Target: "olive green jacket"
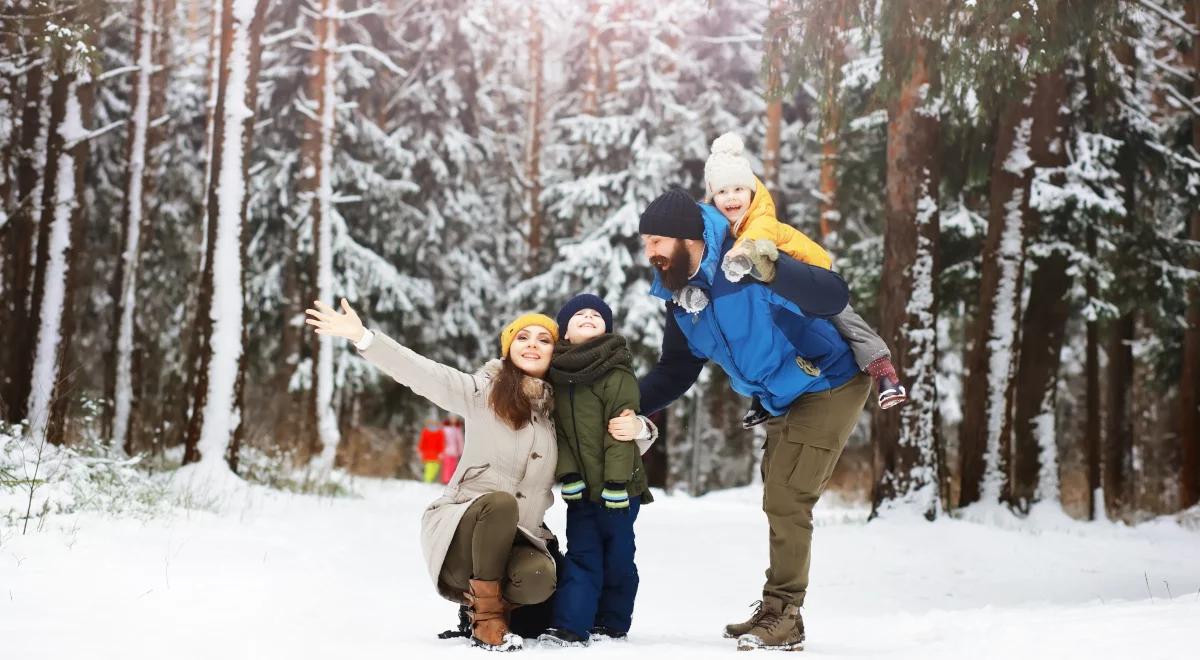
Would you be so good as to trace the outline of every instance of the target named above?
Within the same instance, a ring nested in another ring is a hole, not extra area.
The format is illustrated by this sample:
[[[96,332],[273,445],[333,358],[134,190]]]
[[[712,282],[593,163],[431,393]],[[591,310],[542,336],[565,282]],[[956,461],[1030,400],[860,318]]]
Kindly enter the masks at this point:
[[[597,379],[587,382],[590,378],[577,378],[552,367],[550,378],[554,386],[555,406],[554,411],[558,448],[557,479],[573,473],[579,473],[587,484],[589,500],[599,503],[603,502],[601,495],[605,482],[625,483],[629,497],[641,496],[642,504],[652,501],[637,443],[618,441],[607,432],[608,421],[627,409],[636,411],[640,408],[638,383],[629,364],[625,363],[611,368]]]

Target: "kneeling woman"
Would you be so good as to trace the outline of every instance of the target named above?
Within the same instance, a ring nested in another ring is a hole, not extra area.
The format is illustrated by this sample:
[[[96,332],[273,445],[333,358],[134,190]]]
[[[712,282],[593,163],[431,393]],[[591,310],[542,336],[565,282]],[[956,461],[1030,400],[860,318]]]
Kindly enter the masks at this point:
[[[544,380],[559,333],[555,321],[539,314],[521,316],[501,332],[501,359],[489,362],[472,376],[418,355],[383,334],[366,330],[355,312],[343,298],[341,313],[319,301],[307,313],[317,333],[343,337],[352,341],[365,359],[437,406],[464,418],[466,430],[464,453],[442,496],[429,505],[422,518],[422,547],[431,577],[442,597],[468,606],[474,644],[493,650],[520,648],[523,639],[508,630],[509,612],[516,606],[538,604],[552,597],[556,584],[556,567],[547,545],[555,539],[542,520],[552,502],[557,452],[552,416],[552,391]]]

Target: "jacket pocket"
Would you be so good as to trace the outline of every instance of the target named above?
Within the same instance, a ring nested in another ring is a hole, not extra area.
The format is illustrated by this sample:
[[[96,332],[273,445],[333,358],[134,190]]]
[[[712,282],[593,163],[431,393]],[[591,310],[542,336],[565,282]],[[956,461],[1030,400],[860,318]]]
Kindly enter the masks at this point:
[[[490,463],[486,463],[482,465],[472,466],[464,471],[463,475],[459,481],[458,486],[460,487],[482,476],[490,467]]]

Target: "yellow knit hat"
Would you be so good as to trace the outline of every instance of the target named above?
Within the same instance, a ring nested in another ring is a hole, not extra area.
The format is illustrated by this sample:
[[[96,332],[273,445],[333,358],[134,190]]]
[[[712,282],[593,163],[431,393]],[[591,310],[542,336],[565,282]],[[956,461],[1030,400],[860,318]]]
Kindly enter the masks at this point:
[[[528,326],[535,325],[542,327],[550,332],[553,342],[557,342],[559,330],[557,323],[548,316],[538,313],[528,313],[517,318],[504,328],[500,334],[501,349],[501,357],[506,358],[512,343],[517,333]]]

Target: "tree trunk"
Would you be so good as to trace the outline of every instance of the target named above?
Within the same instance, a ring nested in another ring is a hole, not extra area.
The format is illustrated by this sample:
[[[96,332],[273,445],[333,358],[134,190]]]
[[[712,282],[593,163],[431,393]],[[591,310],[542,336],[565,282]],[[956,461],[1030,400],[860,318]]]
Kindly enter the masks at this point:
[[[1028,204],[1029,168],[1027,149],[1032,128],[1030,97],[1024,94],[1004,108],[997,128],[997,145],[991,168],[989,225],[983,248],[980,299],[971,334],[972,340],[967,353],[964,392],[964,414],[960,429],[961,484],[959,505],[964,506],[982,500],[988,502],[1000,501],[1007,486],[1006,474],[1009,461],[1010,448],[1003,433],[1009,416],[1012,390],[1010,386],[1016,346],[1016,323],[1020,298],[1025,237],[1024,216]]]
[[[782,78],[784,65],[781,50],[775,35],[767,35],[765,39],[768,51],[766,56],[768,65],[766,89],[767,106],[766,111],[766,129],[763,159],[763,181],[768,190],[780,191],[779,180],[781,164],[780,157],[782,122]],[[780,21],[779,17],[785,8],[782,2],[775,1],[771,3],[771,17],[768,21],[768,26]]]
[[[588,25],[588,33],[586,51],[586,76],[583,87],[583,96],[581,106],[582,113],[588,115],[598,115],[598,109],[601,67],[600,58],[600,47],[598,19],[599,7],[597,0],[589,0],[587,9]]]
[[[1200,285],[1193,284],[1190,292],[1184,343],[1183,368],[1180,381],[1180,431],[1181,443],[1180,504],[1183,509],[1200,502]],[[1194,97],[1200,98],[1200,34],[1192,36],[1191,66]],[[1193,208],[1191,219],[1191,239],[1200,245],[1200,208]],[[1189,13],[1188,22],[1200,30],[1200,0],[1193,0],[1188,5]],[[1200,118],[1193,114],[1191,118],[1192,144],[1196,152],[1200,154]],[[1190,267],[1196,271],[1200,271],[1200,256],[1195,256]]]
[[[236,450],[242,428],[241,401],[244,379],[244,310],[243,281],[245,250],[243,228],[248,195],[245,188],[253,125],[257,77],[265,0],[223,0],[218,92],[214,118],[213,165],[208,190],[208,235],[204,273],[200,292],[199,321],[203,347],[185,448],[184,462],[208,464],[213,470],[223,458],[231,469],[236,463]]]
[[[138,19],[135,35],[137,67],[128,136],[126,190],[124,216],[124,248],[119,265],[120,294],[117,299],[117,326],[113,341],[116,360],[114,372],[110,377],[113,384],[109,423],[105,425],[111,430],[110,443],[123,448],[128,443],[129,425],[136,386],[133,380],[132,364],[133,360],[135,327],[134,311],[137,305],[138,287],[138,271],[140,266],[144,217],[146,163],[150,147],[148,140],[152,94],[151,79],[154,57],[156,0],[137,0],[134,11]]]
[[[179,436],[170,439],[169,444],[175,446],[182,442],[185,446],[185,461],[187,461],[187,439],[191,432],[191,421],[194,413],[192,405],[195,401],[194,393],[198,387],[197,382],[202,372],[202,358],[206,331],[199,315],[203,296],[203,285],[208,257],[208,233],[209,196],[214,162],[214,138],[216,127],[216,111],[221,65],[221,38],[223,3],[214,2],[210,7],[209,58],[206,81],[207,99],[205,107],[206,117],[205,124],[206,132],[204,168],[204,186],[198,218],[196,241],[198,246],[196,276],[188,286],[186,320],[182,337],[187,350],[184,363],[186,396],[180,398],[180,405],[174,416],[173,429],[178,429]]]
[[[838,190],[839,186],[837,163],[842,115],[841,97],[839,93],[842,67],[845,63],[844,46],[840,38],[846,26],[846,8],[839,5],[836,33],[832,40],[834,44],[827,59],[824,96],[825,110],[821,125],[822,134],[821,163],[819,174],[819,222],[820,242],[828,250],[836,250],[841,217],[838,208]]]
[[[47,158],[48,116],[49,111],[44,72],[46,67],[42,64],[33,67],[26,73],[21,122],[20,147],[16,161],[15,182],[15,210],[8,222],[8,230],[5,237],[5,296],[1,303],[8,320],[0,329],[5,349],[0,358],[4,365],[5,381],[0,383],[0,412],[8,422],[16,423],[26,417],[29,389],[33,366],[33,324],[36,313],[33,307],[34,265],[42,203],[43,181]],[[29,27],[37,31],[44,29],[44,21],[32,21]]]
[[[1037,339],[1021,343],[1015,381],[1015,408],[1012,437],[1013,445],[1011,491],[1013,503],[1024,512],[1036,500],[1059,500],[1059,489],[1056,432],[1056,395],[1061,352],[1069,313],[1068,294],[1072,280],[1068,273],[1069,261],[1061,249],[1034,259],[1035,268],[1030,278],[1030,296],[1023,317],[1020,336]],[[1061,111],[1067,95],[1066,72],[1059,70],[1040,75],[1035,83],[1033,110],[1034,118],[1030,143],[1030,158],[1037,167],[1060,168],[1067,165],[1068,116]],[[1070,240],[1067,211],[1059,212],[1044,225],[1040,210],[1026,206],[1024,222],[1027,236],[1041,236],[1046,243]]]
[[[543,27],[536,3],[530,2],[529,7],[530,33],[529,51],[529,63],[531,86],[528,113],[528,135],[526,143],[526,205],[529,216],[529,274],[540,273],[539,260],[542,244],[543,213],[540,201],[541,187],[541,169],[540,165],[543,106]]]
[[[1101,418],[1102,414],[1100,395],[1099,356],[1099,333],[1098,322],[1093,318],[1089,318],[1086,325],[1085,388],[1086,416],[1083,443],[1083,453],[1085,457],[1087,480],[1088,519],[1094,521],[1097,517],[1098,498],[1101,486],[1100,469]],[[1089,225],[1086,238],[1089,257],[1095,260],[1098,252],[1095,228]],[[1098,296],[1098,287],[1094,273],[1089,270],[1086,283],[1088,300],[1096,300]]]
[[[1132,348],[1137,326],[1135,311],[1129,310],[1111,324],[1108,345],[1108,357],[1105,430],[1105,447],[1103,485],[1106,512],[1109,518],[1116,519],[1124,513],[1131,501],[1134,429],[1131,417],[1132,407],[1131,391],[1135,367]],[[1125,193],[1125,214],[1122,230],[1127,233],[1134,231],[1139,213],[1135,187],[1138,167],[1136,150],[1127,140],[1118,157],[1118,165]],[[1125,272],[1118,255],[1117,272]]]
[[[302,171],[314,173],[306,185],[311,202],[309,207],[314,243],[313,279],[317,287],[317,298],[334,305],[332,176],[333,144],[335,135],[337,24],[337,0],[323,0],[321,15],[317,20],[315,35],[318,47],[313,53],[312,67],[315,73],[310,82],[310,94],[316,100],[315,119],[309,119]],[[313,334],[312,387],[309,395],[308,415],[320,449],[312,465],[319,473],[332,469],[340,434],[332,404],[334,383],[333,340],[331,336]]]
[[[937,87],[937,72],[930,70],[929,55],[936,46],[914,34],[907,45],[895,48],[911,57],[908,74],[896,98],[889,105],[884,273],[888,285],[881,289],[882,335],[894,350],[893,364],[910,389],[910,401],[899,413],[876,411],[874,423],[874,462],[873,515],[890,502],[906,502],[932,521],[942,509],[937,385],[937,300],[939,219],[938,194],[940,179],[940,121],[936,114],[923,113],[927,90]]]
[[[52,82],[46,181],[43,192],[42,218],[34,285],[35,321],[32,328],[36,336],[27,410],[31,440],[39,444],[44,440],[54,443],[62,443],[69,377],[64,377],[64,368],[74,329],[74,316],[71,303],[77,280],[73,266],[82,236],[84,175],[88,156],[87,127],[91,120],[92,81],[85,71],[80,73],[59,73]]]

